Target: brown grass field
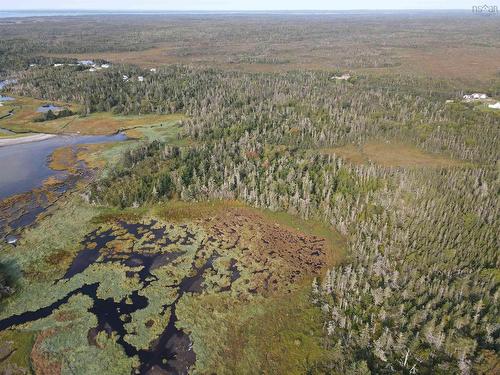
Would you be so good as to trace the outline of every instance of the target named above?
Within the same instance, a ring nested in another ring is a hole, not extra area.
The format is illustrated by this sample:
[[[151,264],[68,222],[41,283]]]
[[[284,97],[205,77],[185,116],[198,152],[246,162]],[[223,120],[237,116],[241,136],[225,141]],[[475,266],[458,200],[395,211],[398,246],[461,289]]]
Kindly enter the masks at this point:
[[[142,40],[138,45],[129,44],[120,48],[101,48],[97,51],[80,52],[66,51],[52,51],[43,54],[54,57],[73,57],[81,59],[101,58],[116,63],[134,64],[146,68],[157,67],[170,64],[188,64],[254,72],[276,72],[296,70],[315,70],[387,73],[458,79],[466,81],[491,81],[500,72],[499,23],[493,18],[472,17],[468,12],[451,17],[447,14],[429,15],[360,18],[353,16],[336,18],[326,16],[310,17],[259,17],[255,16],[241,17],[236,21],[231,17],[217,17],[176,19],[167,17],[133,19],[143,31]],[[109,34],[118,33],[126,20],[115,18],[109,20],[109,25],[103,26]],[[134,35],[131,40],[139,42],[139,38]],[[477,35],[470,30],[479,30]]]
[[[439,154],[431,154],[423,151],[414,146],[398,142],[392,142],[388,141],[384,142],[372,141],[360,146],[352,145],[351,144],[340,147],[320,150],[321,153],[336,154],[344,158],[349,162],[355,164],[366,164],[370,162],[386,167],[454,167],[463,165],[463,163]]]
[[[132,64],[146,68],[159,67],[171,64],[190,64],[202,66],[217,66],[224,69],[252,72],[278,72],[298,70],[345,70],[362,73],[400,73],[438,78],[455,78],[467,80],[478,80],[483,81],[491,79],[500,71],[500,49],[496,48],[479,46],[467,47],[424,48],[420,49],[410,48],[382,48],[378,53],[388,55],[394,63],[386,67],[349,67],[335,48],[312,52],[299,45],[287,47],[291,49],[275,48],[276,58],[285,62],[277,64],[269,63],[246,63],[241,61],[229,62],[227,56],[231,53],[235,53],[234,49],[230,51],[226,50],[206,52],[206,46],[192,46],[193,52],[185,56],[178,56],[173,46],[165,44],[144,51],[106,52],[94,53],[91,57],[108,60],[114,63],[127,64]],[[57,57],[74,57],[80,59],[89,58],[89,54],[52,54]],[[245,45],[232,45],[241,51]]]

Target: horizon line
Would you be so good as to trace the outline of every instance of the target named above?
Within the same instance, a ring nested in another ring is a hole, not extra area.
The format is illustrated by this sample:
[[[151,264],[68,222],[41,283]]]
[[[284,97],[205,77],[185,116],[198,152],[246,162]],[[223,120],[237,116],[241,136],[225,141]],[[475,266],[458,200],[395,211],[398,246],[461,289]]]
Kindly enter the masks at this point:
[[[80,8],[24,8],[20,9],[2,9],[0,12],[11,12],[16,11],[20,12],[37,11],[63,11],[114,12],[292,12],[296,11],[311,12],[321,12],[338,11],[342,12],[357,11],[453,11],[470,10],[470,8],[363,8],[341,9],[142,9],[138,8],[130,9],[120,9],[116,8],[102,9]]]

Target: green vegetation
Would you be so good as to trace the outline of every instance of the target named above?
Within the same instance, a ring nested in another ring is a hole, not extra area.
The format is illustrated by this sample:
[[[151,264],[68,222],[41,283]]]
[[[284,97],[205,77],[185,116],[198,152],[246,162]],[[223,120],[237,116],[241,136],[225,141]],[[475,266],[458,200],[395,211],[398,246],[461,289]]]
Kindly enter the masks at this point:
[[[220,374],[251,373],[257,368],[270,373],[302,374],[307,373],[321,373],[320,368],[328,357],[328,352],[323,345],[321,310],[310,303],[308,287],[301,287],[298,291],[284,297],[257,298],[246,302],[227,294],[191,296],[185,297],[179,302],[178,313],[181,318],[179,326],[189,332],[193,340],[193,346],[197,356],[197,362],[192,374],[216,373]]]
[[[35,118],[33,121],[36,122],[44,122],[66,117],[73,116],[74,114],[71,110],[65,109],[60,110],[54,113],[52,110],[48,110],[48,111]]]
[[[33,346],[35,337],[34,333],[18,330],[0,332],[0,370],[4,373],[9,373],[10,370],[15,373],[16,369],[28,369],[31,367],[30,360],[30,353]]]
[[[178,122],[186,118],[183,114],[147,114],[132,116],[124,116],[107,112],[102,112],[89,114],[82,110],[80,105],[72,104],[59,100],[50,100],[57,106],[64,107],[64,109],[55,113],[50,110],[42,114],[37,112],[38,108],[48,102],[25,96],[16,96],[16,100],[6,103],[2,108],[2,113],[11,113],[11,115],[0,120],[2,127],[18,132],[71,133],[89,134],[91,135],[112,134],[122,131],[130,132],[130,136],[139,138],[156,136],[161,139],[168,140],[177,140]]]

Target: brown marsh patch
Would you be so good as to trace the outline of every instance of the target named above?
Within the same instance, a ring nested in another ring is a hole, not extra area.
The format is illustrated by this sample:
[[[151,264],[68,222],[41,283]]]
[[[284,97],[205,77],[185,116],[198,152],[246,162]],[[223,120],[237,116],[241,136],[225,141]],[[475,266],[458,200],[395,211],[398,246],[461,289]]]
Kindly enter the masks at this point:
[[[61,374],[61,368],[62,366],[60,362],[56,361],[47,353],[43,349],[43,344],[46,339],[54,335],[56,331],[53,329],[40,332],[36,339],[31,352],[31,362],[36,374],[45,375],[56,375]]]
[[[239,264],[243,267],[247,265],[254,268],[253,277],[256,282],[257,290],[267,290],[271,291],[289,287],[308,276],[319,275],[328,262],[328,246],[325,238],[306,234],[293,228],[273,222],[266,218],[262,214],[244,207],[235,207],[226,210],[209,219],[206,219],[204,223],[210,235],[216,238],[224,238],[228,246],[238,249]]]
[[[77,163],[76,152],[72,146],[68,146],[66,147],[62,147],[57,149],[52,153],[49,165],[51,169],[59,171],[67,171],[71,173],[76,173],[75,167]]]
[[[427,153],[414,146],[402,143],[385,141],[387,142],[370,142],[360,146],[350,144],[345,146],[335,148],[321,149],[320,152],[328,154],[335,154],[341,156],[351,163],[356,164],[366,164],[370,162],[386,167],[451,167],[463,165],[460,161],[454,160],[443,155]]]

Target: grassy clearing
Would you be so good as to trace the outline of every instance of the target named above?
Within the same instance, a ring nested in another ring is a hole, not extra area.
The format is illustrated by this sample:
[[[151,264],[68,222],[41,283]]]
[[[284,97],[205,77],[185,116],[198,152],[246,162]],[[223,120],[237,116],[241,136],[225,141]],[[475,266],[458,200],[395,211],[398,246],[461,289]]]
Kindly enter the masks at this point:
[[[172,200],[158,206],[153,211],[154,215],[162,219],[175,222],[200,219],[205,217],[212,216],[231,207],[244,207],[243,203],[236,201],[219,201],[215,200],[211,201],[195,202],[176,201]]]
[[[112,134],[124,130],[131,129],[143,126],[158,126],[164,123],[170,123],[179,121],[185,118],[185,116],[181,114],[176,114],[162,115],[154,114],[135,116],[126,116],[116,115],[109,113],[97,113],[84,117],[77,117],[63,129],[66,132],[74,133],[79,131],[83,134]]]
[[[139,208],[124,208],[126,209],[110,208],[104,209],[93,221],[97,223],[104,223],[120,219],[125,220],[137,220],[145,218],[156,218],[174,223],[191,221],[208,217],[213,216],[227,208],[232,207],[245,207],[243,203],[236,201],[219,201],[215,200],[211,201],[193,202],[173,200],[150,206],[143,206]]]
[[[264,298],[258,297],[248,301],[242,301],[227,294],[191,296],[185,296],[178,302],[177,311],[179,317],[178,326],[190,333],[197,359],[193,374],[215,373],[220,374],[249,374],[253,373],[276,374],[302,374],[314,371],[315,365],[325,359],[327,354],[321,343],[322,330],[321,323],[321,311],[310,303],[308,296],[309,286],[307,285],[289,295]]]
[[[0,362],[0,373],[3,374],[15,373],[14,368],[23,369],[28,372],[31,366],[30,359],[30,354],[34,341],[35,333],[16,330],[8,330],[6,331],[0,332],[0,352],[3,352],[2,349],[7,350],[7,352],[13,351],[9,356]]]
[[[464,163],[447,157],[442,155],[427,153],[411,145],[398,142],[379,142],[373,141],[360,146],[350,144],[345,146],[334,148],[324,149],[320,149],[319,152],[327,154],[336,154],[344,158],[351,163],[356,164],[366,164],[373,162],[385,167],[455,167],[464,165]]]
[[[64,133],[77,133],[91,135],[100,135],[113,134],[119,131],[141,127],[152,126],[161,127],[161,125],[172,125],[185,118],[183,114],[176,114],[162,115],[154,114],[130,116],[115,115],[107,112],[101,113],[95,113],[84,117],[77,115],[62,118],[49,121],[39,122],[33,122],[40,114],[36,112],[37,108],[44,104],[50,103],[58,106],[67,108],[75,112],[79,111],[79,106],[74,104],[68,103],[46,101],[25,97],[16,97],[16,101],[8,102],[3,106],[0,115],[7,114],[10,110],[14,110],[13,115],[0,120],[1,126],[10,130],[21,132]]]
[[[151,124],[140,126],[130,129],[125,132],[128,137],[143,139],[150,141],[157,140],[179,146],[184,146],[189,144],[188,140],[179,136],[182,128],[180,121],[186,118],[181,115],[170,115],[172,116],[170,120],[162,122],[158,124]]]

